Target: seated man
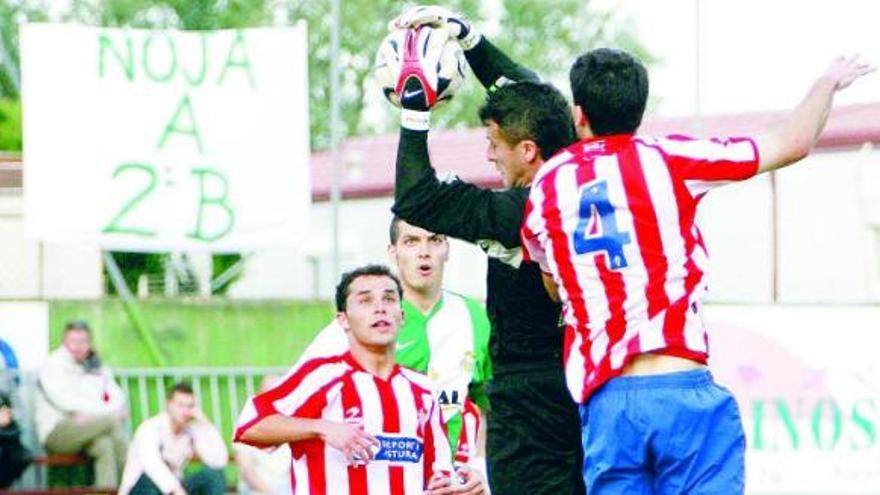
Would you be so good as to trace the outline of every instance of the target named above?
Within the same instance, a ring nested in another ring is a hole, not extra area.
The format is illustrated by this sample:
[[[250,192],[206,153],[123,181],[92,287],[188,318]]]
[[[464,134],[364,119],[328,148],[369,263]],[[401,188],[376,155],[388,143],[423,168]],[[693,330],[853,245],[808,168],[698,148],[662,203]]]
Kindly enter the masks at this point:
[[[41,393],[37,394],[36,409],[37,430],[40,441],[50,453],[71,453],[84,452],[94,460],[95,476],[94,483],[97,488],[116,488],[119,483],[119,475],[124,465],[128,442],[124,423],[128,410],[123,392],[114,380],[110,369],[102,364],[92,346],[91,330],[85,321],[71,321],[65,327],[62,346],[50,354],[39,374],[39,386]]]
[[[8,488],[17,480],[32,461],[32,454],[21,444],[21,431],[14,418],[11,400],[6,394],[0,392],[0,489]]]
[[[467,470],[452,478],[452,454],[440,420],[440,407],[432,395],[430,382],[426,376],[395,364],[395,346],[403,317],[401,305],[402,290],[400,282],[385,266],[370,265],[345,274],[336,290],[337,317],[349,340],[349,351],[339,355],[309,360],[293,369],[278,386],[250,399],[241,414],[234,440],[261,447],[289,444],[293,453],[291,479],[295,495],[354,493],[367,495],[459,493],[473,495],[484,493],[484,486],[476,472]]]
[[[228,460],[228,454],[222,437],[199,409],[192,389],[188,384],[178,383],[170,389],[167,396],[166,411],[143,422],[136,430],[125,467],[119,493],[137,495],[167,494],[182,495],[213,495],[225,493],[225,479],[223,470]],[[192,458],[198,458],[204,466],[195,473],[184,478],[184,469]]]

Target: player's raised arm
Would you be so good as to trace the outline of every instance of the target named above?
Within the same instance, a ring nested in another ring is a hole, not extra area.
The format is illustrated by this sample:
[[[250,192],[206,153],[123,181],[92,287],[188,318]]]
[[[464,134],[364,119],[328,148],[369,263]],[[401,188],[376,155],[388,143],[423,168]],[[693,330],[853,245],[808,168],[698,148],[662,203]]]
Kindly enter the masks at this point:
[[[392,21],[390,27],[395,28],[417,27],[425,24],[445,29],[456,39],[465,51],[465,55],[474,74],[486,89],[491,90],[510,81],[539,80],[538,74],[515,62],[478,32],[465,16],[440,6],[425,5],[410,8]]]
[[[847,58],[839,57],[833,61],[826,71],[816,80],[806,97],[788,116],[782,124],[756,137],[759,155],[759,172],[770,171],[796,162],[808,155],[816,143],[829,115],[835,93],[847,87],[858,78],[873,71],[874,67],[856,57]]]
[[[405,81],[397,83],[397,102],[401,107],[401,130],[396,167],[395,203],[392,209],[398,216],[413,224],[435,232],[474,242],[480,239],[495,239],[509,249],[519,245],[518,232],[526,194],[522,190],[492,191],[459,180],[439,181],[430,161],[427,140],[431,112],[439,97],[433,99],[428,96],[443,94],[433,84],[440,79],[436,68],[450,62],[443,58],[446,31],[425,26],[416,33],[407,33],[406,37],[415,37],[415,42],[424,44],[424,49],[419,48],[409,52],[397,45],[398,58],[408,60],[408,66],[401,70],[400,77]],[[421,31],[433,29],[435,33],[426,33]],[[437,36],[438,30],[444,36]]]

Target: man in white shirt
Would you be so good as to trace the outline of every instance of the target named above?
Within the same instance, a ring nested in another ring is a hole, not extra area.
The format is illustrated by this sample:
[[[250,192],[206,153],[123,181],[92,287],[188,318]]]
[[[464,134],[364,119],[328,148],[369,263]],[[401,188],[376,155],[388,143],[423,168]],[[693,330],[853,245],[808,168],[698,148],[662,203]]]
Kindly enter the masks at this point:
[[[188,384],[178,383],[169,390],[166,405],[166,411],[143,422],[136,431],[129,452],[119,491],[119,495],[151,495],[155,494],[192,495],[213,495],[225,493],[224,468],[228,459],[228,454],[223,440],[219,432],[204,416],[197,406],[193,390]],[[184,478],[184,469],[192,458],[198,458],[203,466],[200,470]]]
[[[84,452],[94,460],[95,487],[114,488],[119,485],[119,476],[125,463],[128,441],[124,423],[128,413],[125,397],[123,392],[114,380],[110,369],[101,363],[92,345],[91,330],[86,322],[77,320],[68,323],[65,327],[62,346],[51,353],[39,373],[39,392],[36,402],[36,424],[39,440],[49,453],[69,453]]]

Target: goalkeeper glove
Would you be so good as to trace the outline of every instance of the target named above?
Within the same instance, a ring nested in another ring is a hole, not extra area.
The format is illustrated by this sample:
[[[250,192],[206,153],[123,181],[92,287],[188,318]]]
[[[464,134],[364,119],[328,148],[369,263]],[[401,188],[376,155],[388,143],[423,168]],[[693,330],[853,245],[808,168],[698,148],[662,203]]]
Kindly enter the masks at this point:
[[[401,116],[403,126],[415,130],[427,130],[429,123],[429,111],[441,98],[442,100],[451,80],[440,76],[439,72],[449,33],[443,30],[434,30],[421,28],[406,29],[401,49],[401,68],[395,89],[403,110]]]
[[[446,8],[432,5],[411,7],[390,23],[389,29],[413,28],[425,25],[442,28],[448,32],[451,37],[457,40],[464,50],[469,50],[475,46],[481,38],[480,34],[463,15],[454,12]]]

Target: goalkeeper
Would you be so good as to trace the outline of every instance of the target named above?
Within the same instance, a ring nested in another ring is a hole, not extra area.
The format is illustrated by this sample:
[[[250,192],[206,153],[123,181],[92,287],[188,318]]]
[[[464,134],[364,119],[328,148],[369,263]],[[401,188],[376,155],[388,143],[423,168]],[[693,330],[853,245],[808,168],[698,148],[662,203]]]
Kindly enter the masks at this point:
[[[439,182],[429,160],[427,141],[431,105],[426,95],[435,94],[438,88],[423,88],[418,85],[437,78],[410,78],[400,93],[402,110],[396,174],[394,213],[415,226],[479,244],[488,255],[487,308],[491,324],[490,353],[495,375],[488,388],[489,402],[487,448],[490,489],[497,494],[579,494],[584,492],[581,471],[580,425],[576,407],[565,388],[562,366],[562,332],[559,327],[560,305],[552,301],[545,292],[539,266],[522,260],[519,231],[532,177],[546,158],[576,140],[568,104],[559,91],[548,84],[538,82],[535,74],[517,65],[473,30],[463,18],[438,7],[414,7],[393,22],[391,27],[411,27],[426,24],[443,27],[458,39],[475,74],[490,93],[479,114],[485,125],[488,142],[487,157],[501,173],[506,189],[498,191],[485,189],[461,181]],[[424,72],[435,70],[436,60],[421,60]]]

